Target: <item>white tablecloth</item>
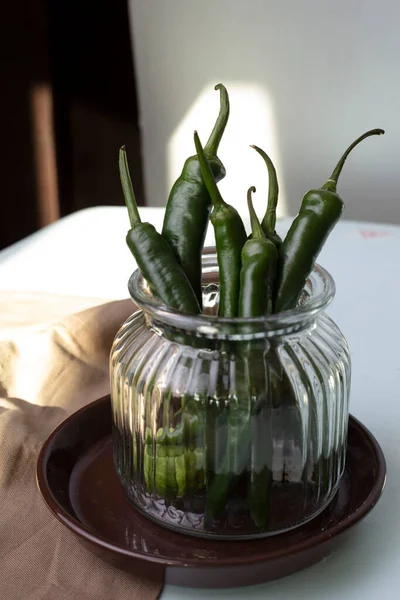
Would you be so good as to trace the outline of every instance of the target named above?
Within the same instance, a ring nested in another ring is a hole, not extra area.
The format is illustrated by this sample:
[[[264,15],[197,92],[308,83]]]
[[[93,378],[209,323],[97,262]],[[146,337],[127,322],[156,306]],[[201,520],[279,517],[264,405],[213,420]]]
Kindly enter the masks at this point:
[[[388,482],[384,495],[379,504],[362,523],[355,528],[354,533],[342,549],[311,568],[275,582],[252,587],[214,591],[196,590],[166,586],[161,600],[182,600],[235,598],[279,600],[385,600],[400,598],[400,319],[398,314],[400,293],[399,265],[400,259],[400,227],[343,221],[334,229],[318,261],[331,272],[337,284],[337,294],[328,312],[342,329],[350,345],[353,372],[351,400],[351,412],[373,432],[382,446],[388,464]],[[98,207],[84,210],[73,214],[40,231],[0,253],[0,290],[35,291],[118,300],[127,296],[127,280],[135,265],[124,241],[129,219],[123,207]],[[155,208],[141,209],[142,218],[160,226],[163,210]],[[286,219],[278,223],[278,231],[284,233],[291,220]],[[211,227],[207,237],[207,244],[214,243]]]

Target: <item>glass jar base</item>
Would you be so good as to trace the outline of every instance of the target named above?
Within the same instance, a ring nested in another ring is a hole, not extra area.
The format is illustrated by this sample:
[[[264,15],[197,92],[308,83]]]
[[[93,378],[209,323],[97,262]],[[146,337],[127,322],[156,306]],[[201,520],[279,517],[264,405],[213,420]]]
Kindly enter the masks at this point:
[[[181,534],[198,538],[227,541],[234,541],[258,539],[279,535],[303,526],[317,517],[330,505],[338,492],[340,479],[327,498],[318,508],[311,513],[289,525],[272,530],[235,532],[228,522],[222,531],[207,529],[204,524],[206,517],[200,514],[180,511],[173,506],[167,506],[163,499],[157,500],[150,497],[145,505],[120,482],[125,495],[136,510],[156,524],[162,527]],[[248,516],[243,516],[242,527],[236,522],[236,529],[244,529],[251,520]]]

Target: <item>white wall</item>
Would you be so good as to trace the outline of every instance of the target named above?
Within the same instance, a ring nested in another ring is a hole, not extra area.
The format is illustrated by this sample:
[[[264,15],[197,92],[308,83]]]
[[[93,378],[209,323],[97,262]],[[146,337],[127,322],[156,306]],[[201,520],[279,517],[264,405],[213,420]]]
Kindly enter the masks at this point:
[[[259,185],[256,206],[261,209],[266,191],[266,174],[247,144],[256,143],[269,152],[276,163],[283,193],[281,211],[296,214],[303,193],[310,188],[322,185],[339,157],[350,142],[367,129],[381,126],[387,131],[385,136],[366,140],[350,157],[341,178],[339,191],[346,203],[346,218],[400,223],[400,199],[398,179],[400,151],[400,5],[397,0],[134,0],[129,0],[139,96],[146,187],[149,205],[164,205],[172,181],[178,174],[186,155],[193,153],[192,135],[194,126],[199,128],[200,138],[205,142],[218,108],[218,94],[212,89],[221,80],[231,93],[231,118],[219,155],[226,165],[228,173],[222,189],[226,201],[245,207],[245,190],[252,184]]]

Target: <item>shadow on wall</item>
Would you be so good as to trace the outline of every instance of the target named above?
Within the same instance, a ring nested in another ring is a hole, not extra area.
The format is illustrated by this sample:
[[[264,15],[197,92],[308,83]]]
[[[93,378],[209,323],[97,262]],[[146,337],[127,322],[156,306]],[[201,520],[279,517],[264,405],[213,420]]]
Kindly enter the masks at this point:
[[[359,3],[306,0],[288,0],[284,3],[249,0],[245,3],[236,0],[204,1],[200,3],[188,3],[177,0],[161,3],[154,0],[129,0],[138,84],[140,115],[143,139],[145,181],[149,205],[164,205],[171,182],[178,175],[187,152],[191,153],[194,123],[204,141],[215,117],[219,99],[207,100],[217,82],[225,82],[231,95],[231,118],[219,153],[227,168],[227,177],[221,188],[227,200],[238,206],[245,203],[245,187],[254,184],[259,188],[254,200],[260,204],[266,178],[247,144],[257,143],[276,161],[282,192],[281,200],[291,214],[296,213],[304,191],[323,184],[347,145],[368,128],[383,127],[387,132],[385,137],[365,142],[349,159],[340,181],[339,191],[346,202],[346,218],[400,223],[400,205],[397,198],[397,141],[400,137],[398,57],[400,48],[397,24],[400,8],[395,0],[383,0],[379,4],[369,0]]]

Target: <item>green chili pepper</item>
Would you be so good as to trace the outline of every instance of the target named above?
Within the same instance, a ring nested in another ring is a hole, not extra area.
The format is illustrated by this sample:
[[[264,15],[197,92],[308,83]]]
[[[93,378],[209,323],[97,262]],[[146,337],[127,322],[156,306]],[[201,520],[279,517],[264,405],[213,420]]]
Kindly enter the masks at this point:
[[[192,286],[200,305],[202,301],[201,276],[201,257],[211,209],[211,199],[202,178],[197,154],[187,159],[180,176],[171,189],[165,212],[162,234],[169,244],[187,276]],[[225,168],[217,156],[217,151],[229,117],[229,97],[226,89],[221,83],[214,88],[220,91],[220,110],[219,115],[204,150],[216,181],[220,181],[225,175]]]
[[[155,491],[160,495],[166,494],[167,489],[167,456],[166,445],[164,441],[165,437],[164,429],[160,428],[157,432],[154,445],[151,431],[148,427],[146,430],[143,465],[144,475],[147,491],[151,493]]]
[[[303,198],[299,212],[292,224],[279,250],[279,272],[275,308],[276,312],[287,310],[296,306],[298,300],[319,253],[329,234],[339,219],[345,204],[336,192],[337,182],[345,161],[352,149],[368,136],[384,134],[383,129],[373,129],[365,133],[352,143],[342,156],[328,181],[319,189],[308,191]]]
[[[256,317],[271,313],[273,309],[273,296],[278,260],[278,252],[273,242],[266,238],[253,207],[251,193],[256,191],[254,186],[248,190],[247,197],[252,232],[252,236],[245,244],[242,250],[242,264],[240,278],[239,317]]]
[[[251,438],[252,452],[248,501],[251,517],[256,526],[261,529],[266,529],[269,522],[270,516],[271,495],[273,480],[272,467],[273,445],[271,434],[271,398],[261,405],[259,409],[252,416],[252,427]]]
[[[275,245],[278,249],[282,243],[282,240],[275,230],[276,222],[276,211],[278,200],[279,188],[276,171],[272,161],[265,151],[255,145],[250,146],[257,151],[261,156],[263,158],[268,170],[269,186],[267,209],[262,221],[261,226],[267,238],[274,242]]]
[[[214,472],[209,484],[207,491],[205,512],[207,520],[217,518],[225,508],[229,498],[230,491],[245,470],[250,456],[250,440],[251,436],[250,423],[250,415],[248,411],[242,410],[238,406],[236,411],[231,407],[228,421],[227,440],[227,444],[225,452],[215,463]]]
[[[220,294],[218,316],[233,318],[238,316],[238,310],[240,284],[241,252],[247,238],[246,232],[240,216],[234,207],[227,204],[222,198],[198,136],[196,131],[194,137],[196,149],[199,158],[202,176],[214,206],[210,218],[214,228],[220,279],[219,290]]]
[[[144,477],[146,485],[147,490],[150,494],[154,489],[154,475],[155,457],[153,456],[152,435],[150,428],[146,428],[144,451],[143,466]],[[135,472],[139,472],[140,468],[137,464],[137,455],[136,448],[134,445],[134,464],[134,468]],[[136,445],[136,439],[134,440]]]
[[[207,492],[206,511],[208,518],[216,518],[224,509],[228,500],[230,490],[244,472],[248,463],[251,451],[251,441],[257,445],[258,460],[251,475],[249,502],[253,518],[257,524],[266,521],[268,514],[268,503],[271,475],[262,460],[264,458],[265,436],[261,440],[251,440],[251,411],[248,390],[241,390],[236,405],[232,397],[230,400],[227,443],[226,451],[219,461]],[[248,201],[252,231],[252,238],[245,243],[242,250],[242,262],[240,282],[239,317],[254,317],[261,316],[272,310],[272,295],[278,257],[278,252],[273,242],[265,237],[252,205],[251,194],[256,189],[253,187],[248,190]],[[242,379],[247,382],[252,381],[249,373]],[[246,347],[246,352],[250,351],[250,347]],[[252,419],[257,422],[257,416]]]
[[[168,434],[164,432],[164,434],[157,438],[156,451],[156,458],[155,463],[156,467],[155,480],[156,491],[159,496],[168,497],[175,497],[178,491],[178,485],[176,475],[174,449],[170,450],[168,442]]]
[[[152,290],[168,307],[184,312],[196,314],[200,312],[200,307],[193,290],[182,268],[177,261],[167,241],[156,230],[150,223],[142,223],[140,219],[130,177],[125,148],[120,148],[119,162],[120,174],[122,187],[130,219],[131,227],[126,237],[127,244],[135,258],[139,268]]]
[[[239,305],[239,317],[256,317],[271,313],[273,308],[273,296],[278,260],[278,251],[272,240],[266,238],[252,204],[251,193],[256,191],[254,187],[248,190],[247,198],[252,232],[252,236],[246,243],[242,251],[241,286]],[[267,465],[271,453],[266,418],[268,414],[268,409],[263,402],[259,407],[255,408],[251,418],[252,433],[244,431],[245,438],[240,441],[240,446],[245,446],[251,438],[252,455],[249,490],[249,506],[251,515],[254,522],[258,527],[263,528],[267,526],[269,515],[269,505],[272,480],[272,474]],[[252,354],[250,345],[248,349],[249,355],[247,360],[250,367],[248,373],[249,386],[255,389],[259,395],[265,386],[263,379],[264,375],[263,353],[259,350]],[[261,382],[257,381],[261,373]]]

